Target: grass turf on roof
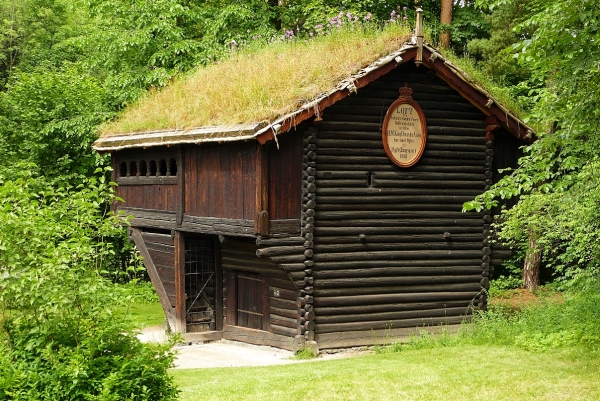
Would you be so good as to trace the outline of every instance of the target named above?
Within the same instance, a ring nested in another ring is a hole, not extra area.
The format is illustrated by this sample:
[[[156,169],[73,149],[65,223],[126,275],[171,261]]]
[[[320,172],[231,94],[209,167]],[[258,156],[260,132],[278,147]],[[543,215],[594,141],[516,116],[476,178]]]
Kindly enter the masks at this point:
[[[227,60],[201,68],[177,80],[162,90],[150,92],[136,103],[126,109],[118,119],[101,128],[103,138],[112,134],[178,129],[185,129],[208,126],[226,126],[271,120],[290,112],[324,92],[329,91],[345,78],[378,59],[400,48],[410,37],[410,29],[401,25],[391,24],[382,29],[371,26],[356,26],[352,28],[343,28],[312,39],[273,43],[262,47],[252,47],[236,52]]]

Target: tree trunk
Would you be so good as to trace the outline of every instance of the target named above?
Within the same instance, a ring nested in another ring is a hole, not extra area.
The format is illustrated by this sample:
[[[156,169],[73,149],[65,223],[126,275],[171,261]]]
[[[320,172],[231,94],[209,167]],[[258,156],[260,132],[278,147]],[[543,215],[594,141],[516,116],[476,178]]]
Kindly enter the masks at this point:
[[[540,273],[541,251],[537,250],[537,240],[532,237],[529,238],[524,264],[522,277],[523,279],[523,287],[529,290],[533,290],[539,287],[540,283]]]
[[[441,17],[440,21],[442,25],[450,25],[452,22],[452,14],[453,0],[442,0]],[[440,48],[445,49],[449,48],[450,44],[450,33],[448,29],[443,29],[440,34],[440,38],[439,42]]]

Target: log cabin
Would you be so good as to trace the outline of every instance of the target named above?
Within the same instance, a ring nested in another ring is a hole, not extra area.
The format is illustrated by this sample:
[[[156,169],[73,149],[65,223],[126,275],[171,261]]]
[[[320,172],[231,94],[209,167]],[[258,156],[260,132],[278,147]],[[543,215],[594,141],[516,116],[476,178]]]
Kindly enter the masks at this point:
[[[462,205],[494,184],[503,168],[516,166],[521,145],[531,140],[532,130],[452,62],[417,36],[350,74],[347,78],[282,115],[256,122],[136,132],[103,133],[93,146],[98,151],[111,153],[118,194],[125,202],[117,207],[132,217],[129,233],[143,259],[172,330],[198,339],[212,340],[221,338],[296,350],[309,346],[324,349],[371,345],[445,327],[456,327],[478,309],[484,309],[491,270],[505,255],[492,248],[488,241],[492,211],[462,213]]]

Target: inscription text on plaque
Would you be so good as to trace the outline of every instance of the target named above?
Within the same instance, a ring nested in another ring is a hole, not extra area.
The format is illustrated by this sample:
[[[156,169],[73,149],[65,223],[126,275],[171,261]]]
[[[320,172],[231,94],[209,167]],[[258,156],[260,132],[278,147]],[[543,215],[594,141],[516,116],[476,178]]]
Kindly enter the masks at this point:
[[[383,124],[382,136],[385,152],[393,163],[401,167],[411,167],[419,160],[423,153],[426,142],[426,127],[424,115],[421,108],[411,97],[412,90],[406,86],[400,89],[401,96],[398,100],[394,102],[387,112]]]

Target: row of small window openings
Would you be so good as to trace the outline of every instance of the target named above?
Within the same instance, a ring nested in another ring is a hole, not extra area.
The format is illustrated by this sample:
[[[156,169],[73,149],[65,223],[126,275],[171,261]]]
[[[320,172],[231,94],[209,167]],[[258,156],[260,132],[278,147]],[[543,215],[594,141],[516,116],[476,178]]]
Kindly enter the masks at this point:
[[[148,164],[143,160],[139,162],[134,161],[128,162],[120,162],[119,177],[127,177],[140,176],[144,177],[177,176],[177,161],[172,157],[168,162],[164,159],[161,159],[158,163],[152,159]]]

